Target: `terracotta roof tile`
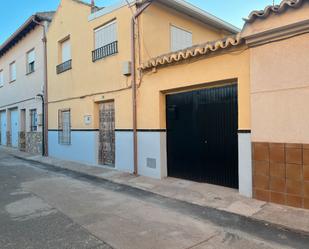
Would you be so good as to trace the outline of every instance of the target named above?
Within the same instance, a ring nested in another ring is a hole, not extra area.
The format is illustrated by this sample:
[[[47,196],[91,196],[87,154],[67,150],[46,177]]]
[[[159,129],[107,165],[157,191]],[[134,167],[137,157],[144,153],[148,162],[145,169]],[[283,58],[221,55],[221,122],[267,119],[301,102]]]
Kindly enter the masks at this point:
[[[189,59],[191,58],[208,54],[225,49],[242,44],[243,40],[239,34],[231,36],[215,41],[209,42],[191,47],[184,50],[174,52],[167,54],[162,55],[151,59],[142,65],[140,68],[144,70],[160,66],[174,63]]]
[[[256,11],[251,12],[251,13],[248,18],[244,18],[245,22],[248,23],[252,23],[257,19],[259,18],[264,19],[268,17],[271,13],[274,13],[279,14],[285,11],[289,8],[293,8],[295,9],[301,7],[302,4],[307,1],[309,2],[308,0],[284,0],[278,5],[274,5],[267,6],[264,10]]]

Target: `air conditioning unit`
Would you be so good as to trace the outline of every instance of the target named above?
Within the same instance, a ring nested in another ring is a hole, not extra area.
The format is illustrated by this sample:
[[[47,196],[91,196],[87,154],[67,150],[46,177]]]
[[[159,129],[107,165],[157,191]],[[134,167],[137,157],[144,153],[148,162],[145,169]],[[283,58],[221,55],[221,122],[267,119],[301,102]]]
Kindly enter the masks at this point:
[[[123,75],[128,76],[132,75],[131,74],[131,69],[132,63],[129,61],[125,61],[124,63],[123,61],[123,66],[122,71]]]

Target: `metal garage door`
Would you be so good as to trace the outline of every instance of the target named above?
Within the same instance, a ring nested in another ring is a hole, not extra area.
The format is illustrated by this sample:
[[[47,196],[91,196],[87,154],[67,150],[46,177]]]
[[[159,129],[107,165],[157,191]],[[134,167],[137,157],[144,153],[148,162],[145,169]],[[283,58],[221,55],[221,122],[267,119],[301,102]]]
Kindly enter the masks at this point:
[[[1,139],[1,145],[5,145],[7,144],[6,135],[6,128],[7,130],[6,126],[7,122],[6,121],[6,113],[5,111],[0,113],[0,123]]]
[[[11,137],[12,147],[18,147],[18,132],[19,128],[18,119],[18,111],[17,109],[15,110],[11,110]]]
[[[216,184],[229,187],[238,188],[238,135],[237,137],[238,122],[237,85],[227,85],[229,86],[211,88],[176,94],[168,95],[166,100],[167,106],[167,136],[168,158],[168,174],[169,176]]]

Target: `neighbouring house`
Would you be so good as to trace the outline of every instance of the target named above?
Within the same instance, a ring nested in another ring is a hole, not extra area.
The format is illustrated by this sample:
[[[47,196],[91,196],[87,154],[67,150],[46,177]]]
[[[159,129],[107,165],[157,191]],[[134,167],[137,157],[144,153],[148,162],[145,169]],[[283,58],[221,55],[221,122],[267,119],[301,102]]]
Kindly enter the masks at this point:
[[[42,40],[44,37],[43,27],[47,28],[52,19],[54,12],[41,12],[33,15],[10,37],[0,46],[0,144],[4,146],[8,146],[32,153],[42,153],[42,100],[36,96],[43,93],[45,78],[45,68],[44,43]]]
[[[308,108],[309,102],[309,0],[294,0],[292,1],[284,1],[278,6],[269,6],[265,10],[251,13],[245,24],[242,35],[250,49],[250,80],[251,118],[252,141],[254,172],[253,176],[254,188],[254,197],[262,200],[299,207],[309,208],[309,112]]]
[[[149,1],[131,1],[130,9],[125,1],[115,5],[99,9],[80,1],[70,0],[62,0],[48,31],[48,99],[49,127],[48,136],[50,156],[93,164],[109,166],[123,171],[134,172],[134,137],[132,100],[131,49],[132,42],[131,27],[132,12],[142,9]],[[135,38],[136,80],[138,85],[137,94],[137,154],[138,174],[162,179],[168,175],[166,129],[165,114],[165,91],[182,88],[204,88],[207,82],[222,81],[229,83],[237,83],[237,74],[231,68],[222,73],[219,65],[224,64],[224,57],[219,61],[213,58],[210,62],[216,71],[209,74],[207,69],[196,67],[204,77],[195,78],[193,71],[177,71],[177,79],[161,77],[158,82],[158,73],[144,79],[139,67],[142,63],[150,58],[180,50],[209,41],[225,39],[230,35],[228,46],[232,47],[239,43],[239,38],[234,36],[239,32],[237,28],[183,1],[169,0],[153,1],[139,17],[135,24]],[[249,109],[249,58],[245,52],[238,61],[236,57],[231,65],[242,77],[244,88],[239,89],[244,100],[243,106],[247,106],[248,110],[241,113],[243,128],[248,129]],[[237,144],[232,154],[234,164],[237,164]],[[233,120],[233,131],[237,130],[238,120],[236,116]],[[233,186],[237,187],[238,178],[233,180]],[[237,114],[237,106],[235,106],[231,114]],[[237,134],[233,134],[233,142],[237,141]],[[190,81],[185,80],[189,75],[193,77]],[[232,85],[232,95],[237,93]],[[235,166],[233,174],[237,174],[237,166]],[[196,170],[193,174],[199,174]]]

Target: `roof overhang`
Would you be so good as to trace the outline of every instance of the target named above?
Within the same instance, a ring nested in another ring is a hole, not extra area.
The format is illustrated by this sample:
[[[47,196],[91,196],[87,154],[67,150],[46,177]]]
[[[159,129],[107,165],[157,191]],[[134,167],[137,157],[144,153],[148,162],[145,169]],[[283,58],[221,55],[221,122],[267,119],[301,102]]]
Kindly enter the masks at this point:
[[[154,0],[154,2],[158,2],[169,7],[187,15],[202,22],[218,29],[227,31],[233,34],[236,34],[240,32],[240,29],[233,25],[207,12],[183,0]]]
[[[187,2],[183,0],[153,0],[154,4],[157,2],[168,7],[202,22],[211,26],[218,29],[227,31],[233,34],[236,34],[240,32],[240,29],[225,21]],[[107,7],[94,13],[89,16],[88,20],[91,21],[99,17],[110,13],[114,11],[127,5],[128,3],[132,5],[137,4],[142,4],[150,0],[123,0],[115,4]]]
[[[46,21],[50,22],[53,14],[53,12],[47,12],[43,13],[40,13],[33,15],[27,19],[25,23],[21,26],[20,26],[18,30],[13,33],[0,47],[0,58],[24,37],[30,32],[38,25],[37,22],[41,22]]]

